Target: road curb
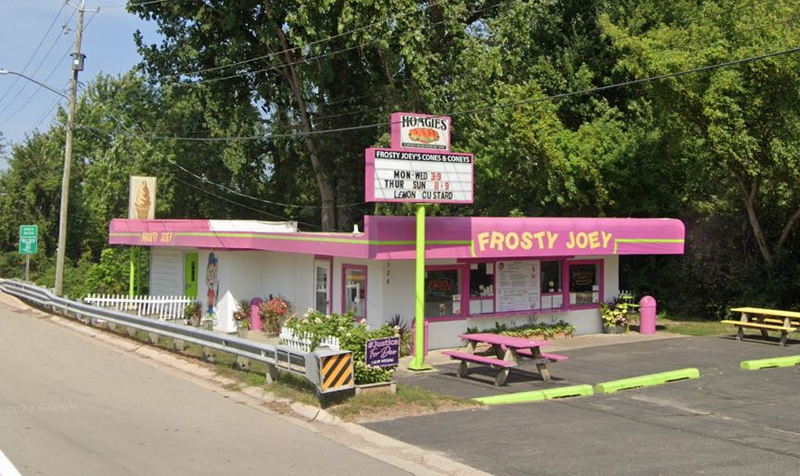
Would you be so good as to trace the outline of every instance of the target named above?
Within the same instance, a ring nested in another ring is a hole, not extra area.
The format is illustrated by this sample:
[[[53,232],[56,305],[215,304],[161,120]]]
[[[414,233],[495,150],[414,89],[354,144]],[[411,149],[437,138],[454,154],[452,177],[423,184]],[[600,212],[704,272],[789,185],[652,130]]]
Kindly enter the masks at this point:
[[[800,365],[800,355],[796,355],[794,356],[788,356],[754,360],[744,361],[740,362],[740,368],[747,370],[758,370],[767,368],[786,367],[790,367]]]
[[[40,313],[53,323],[105,344],[113,351],[149,360],[159,365],[162,370],[170,370],[183,375],[190,380],[197,379],[196,384],[203,382],[215,391],[233,395],[254,408],[281,417],[298,425],[313,425],[307,428],[351,449],[414,474],[479,475],[489,474],[453,460],[446,456],[400,441],[354,423],[345,422],[324,409],[278,397],[263,389],[255,387],[233,390],[218,388],[238,384],[238,381],[221,376],[205,366],[174,355],[170,351],[141,342],[131,340],[124,336],[93,328],[69,318],[42,312],[20,301],[10,306],[19,311],[33,310]],[[288,416],[263,405],[265,403],[284,403],[291,411]],[[329,428],[335,432],[345,432],[349,438],[359,439],[355,444],[348,444],[346,436],[324,433],[323,428]]]
[[[592,396],[594,393],[592,386],[587,384],[541,390],[530,391],[495,395],[484,397],[478,397],[471,399],[486,405],[496,405],[524,403],[544,400],[559,399],[588,396]]]
[[[598,393],[614,393],[620,390],[659,385],[680,380],[695,379],[700,377],[700,371],[696,368],[687,368],[677,370],[645,375],[623,379],[598,383],[596,389]]]

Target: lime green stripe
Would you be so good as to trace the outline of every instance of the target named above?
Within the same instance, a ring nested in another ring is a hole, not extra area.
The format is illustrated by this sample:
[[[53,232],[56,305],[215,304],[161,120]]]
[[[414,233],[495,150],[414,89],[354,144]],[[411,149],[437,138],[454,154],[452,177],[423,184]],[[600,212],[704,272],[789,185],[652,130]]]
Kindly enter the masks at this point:
[[[685,239],[615,239],[613,254],[618,254],[618,244],[621,243],[684,243]]]
[[[748,370],[757,370],[765,368],[784,367],[791,367],[796,365],[800,365],[800,355],[796,355],[794,356],[778,357],[774,358],[754,360],[744,361],[740,362],[740,368]]]
[[[472,400],[488,405],[497,405],[523,403],[541,400],[594,395],[593,388],[589,385],[577,385],[573,386],[556,388],[542,390],[513,393],[474,398]]]
[[[173,232],[174,236],[213,237],[231,237],[294,241],[335,243],[352,244],[359,244],[375,246],[389,246],[412,245],[416,244],[414,240],[372,240],[349,238],[323,237],[298,236],[266,235],[254,233],[218,232]],[[427,240],[425,245],[470,245],[473,243],[467,240]],[[141,235],[141,232],[114,232],[109,236],[120,237],[137,237]]]
[[[694,368],[683,369],[646,375],[624,379],[600,383],[596,385],[596,390],[600,393],[613,393],[622,390],[641,387],[658,385],[678,380],[691,379],[699,378],[700,374],[698,369]]]
[[[474,242],[472,239],[470,242],[470,254],[473,258],[477,257],[475,250]]]

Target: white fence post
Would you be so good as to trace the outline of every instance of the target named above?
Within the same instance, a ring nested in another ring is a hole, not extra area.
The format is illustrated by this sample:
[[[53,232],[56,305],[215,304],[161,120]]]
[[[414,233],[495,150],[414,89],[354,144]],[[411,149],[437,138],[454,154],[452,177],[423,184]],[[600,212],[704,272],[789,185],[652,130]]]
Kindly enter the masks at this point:
[[[89,294],[84,298],[84,302],[100,307],[109,308],[134,314],[146,317],[155,317],[162,320],[175,320],[182,319],[184,307],[194,300],[186,296],[134,296],[102,294]]]

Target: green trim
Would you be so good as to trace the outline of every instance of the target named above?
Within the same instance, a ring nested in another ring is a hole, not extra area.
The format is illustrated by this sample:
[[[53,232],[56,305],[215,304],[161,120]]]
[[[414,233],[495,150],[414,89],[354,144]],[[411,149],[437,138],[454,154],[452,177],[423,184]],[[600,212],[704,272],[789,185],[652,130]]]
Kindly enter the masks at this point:
[[[417,205],[416,216],[415,281],[415,355],[408,368],[416,371],[429,370],[432,368],[424,362],[424,316],[425,294],[424,290],[425,270],[425,222],[426,210],[425,205]]]
[[[683,243],[686,241],[683,239],[615,239],[614,244],[613,254],[618,254],[618,244],[621,243]]]
[[[138,273],[137,264],[138,266],[138,256],[137,251],[139,250],[135,247],[131,247],[129,251],[129,297],[134,297],[136,288],[136,277]]]
[[[232,237],[281,240],[288,241],[318,242],[378,246],[392,246],[415,245],[416,240],[373,240],[349,238],[321,237],[299,236],[266,235],[254,233],[216,232],[173,232],[174,236],[215,237]],[[472,245],[472,240],[426,240],[425,245]],[[139,237],[143,232],[116,232],[109,235],[113,237]]]
[[[800,355],[793,356],[789,356],[755,360],[743,361],[739,364],[741,369],[750,370],[758,370],[766,368],[785,367],[791,367],[796,365],[800,365]]]
[[[533,391],[522,392],[474,398],[472,400],[479,402],[485,405],[495,405],[512,404],[571,397],[592,396],[594,393],[591,385],[577,385],[572,386]]]
[[[477,256],[475,251],[474,240],[470,240],[469,246],[470,250],[470,254],[472,258],[476,258]]]
[[[613,393],[622,390],[664,384],[670,382],[687,379],[695,379],[700,377],[699,369],[694,368],[687,368],[677,370],[640,376],[618,380],[600,383],[595,386],[598,393]]]

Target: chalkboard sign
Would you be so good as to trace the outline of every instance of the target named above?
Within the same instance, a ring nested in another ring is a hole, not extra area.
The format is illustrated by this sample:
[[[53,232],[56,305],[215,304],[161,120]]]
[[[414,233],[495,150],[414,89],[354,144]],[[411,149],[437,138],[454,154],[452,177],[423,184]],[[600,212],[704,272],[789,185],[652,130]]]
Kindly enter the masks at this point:
[[[398,366],[400,340],[399,336],[368,340],[365,345],[365,358],[367,366],[378,367]]]
[[[539,261],[529,260],[519,260],[515,261],[499,261],[496,265],[497,284],[496,295],[496,312],[504,312],[521,311],[538,309],[540,305]]]

